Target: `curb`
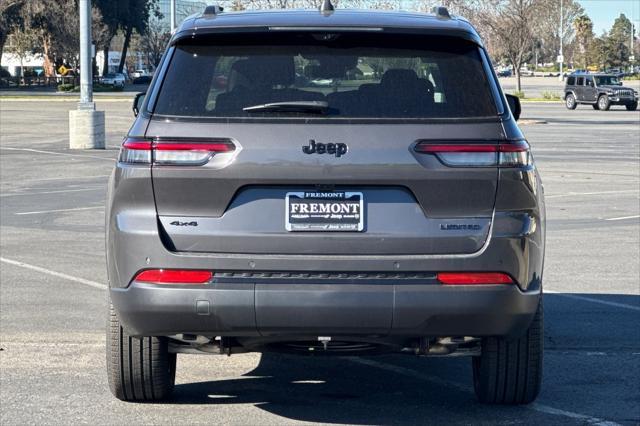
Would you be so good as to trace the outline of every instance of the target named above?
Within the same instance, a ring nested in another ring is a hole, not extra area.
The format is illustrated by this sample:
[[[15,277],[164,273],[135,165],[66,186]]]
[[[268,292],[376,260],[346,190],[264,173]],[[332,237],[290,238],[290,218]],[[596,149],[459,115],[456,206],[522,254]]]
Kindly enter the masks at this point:
[[[544,124],[548,124],[548,122],[544,120],[530,119],[521,119],[523,120],[518,120],[518,125],[527,125]]]
[[[47,96],[39,96],[36,95],[32,96],[0,96],[0,101],[29,102],[39,102],[43,101],[52,102],[79,102],[79,97],[69,97]],[[133,98],[125,97],[94,97],[93,102],[133,102]]]

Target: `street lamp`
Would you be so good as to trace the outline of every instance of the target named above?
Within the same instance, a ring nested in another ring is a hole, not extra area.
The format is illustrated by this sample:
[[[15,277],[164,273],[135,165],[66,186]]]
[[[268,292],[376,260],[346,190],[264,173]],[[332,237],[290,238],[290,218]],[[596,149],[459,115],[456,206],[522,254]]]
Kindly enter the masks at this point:
[[[79,0],[80,40],[80,101],[77,105],[77,110],[69,110],[69,145],[71,149],[105,149],[105,134],[104,111],[96,111],[92,91],[92,53],[91,30],[91,0]]]
[[[630,54],[629,58],[630,66],[630,73],[634,74],[634,63],[635,59],[634,50],[634,24],[632,20],[631,24],[630,49]]]
[[[170,23],[171,31],[173,34],[173,32],[176,28],[176,0],[170,0]]]
[[[563,64],[564,60],[563,55],[563,0],[560,0],[560,13],[559,36],[559,53],[557,59],[558,64],[559,62],[559,81],[563,81]]]

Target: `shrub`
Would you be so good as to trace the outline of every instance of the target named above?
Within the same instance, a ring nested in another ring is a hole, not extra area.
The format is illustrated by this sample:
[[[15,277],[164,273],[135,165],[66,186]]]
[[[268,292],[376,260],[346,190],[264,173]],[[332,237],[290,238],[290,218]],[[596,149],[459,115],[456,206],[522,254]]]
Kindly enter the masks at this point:
[[[548,100],[561,100],[562,98],[558,93],[551,91],[543,91],[542,94],[543,99]]]
[[[62,92],[72,92],[77,87],[73,84],[64,83],[57,86],[57,91]]]
[[[525,94],[524,91],[515,91],[511,94],[521,99],[523,99],[525,98]]]
[[[96,92],[110,92],[123,91],[124,87],[118,87],[110,85],[106,85],[101,83],[94,83],[93,87],[93,91]]]

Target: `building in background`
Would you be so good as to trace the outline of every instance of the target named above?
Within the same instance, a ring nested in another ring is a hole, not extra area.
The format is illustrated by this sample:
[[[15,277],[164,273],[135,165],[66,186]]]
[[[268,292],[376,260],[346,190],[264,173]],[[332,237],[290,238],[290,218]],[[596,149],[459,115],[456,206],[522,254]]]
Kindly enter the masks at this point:
[[[9,52],[3,52],[0,61],[0,65],[3,71],[0,71],[0,76],[2,76],[4,72],[13,77],[18,77],[39,76],[44,74],[43,63],[44,65],[44,57],[40,54],[33,54],[27,52],[22,56]]]

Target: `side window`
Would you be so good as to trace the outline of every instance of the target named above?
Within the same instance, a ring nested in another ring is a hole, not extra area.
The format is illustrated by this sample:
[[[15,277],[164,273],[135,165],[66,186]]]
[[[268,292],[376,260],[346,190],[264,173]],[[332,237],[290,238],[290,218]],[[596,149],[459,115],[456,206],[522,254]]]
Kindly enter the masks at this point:
[[[585,85],[590,87],[594,87],[594,82],[592,77],[589,77],[585,79]]]
[[[579,86],[585,85],[584,84],[584,77],[578,77],[577,79],[577,83],[575,83]]]
[[[567,81],[567,85],[574,85],[575,83],[575,77],[568,77]]]

